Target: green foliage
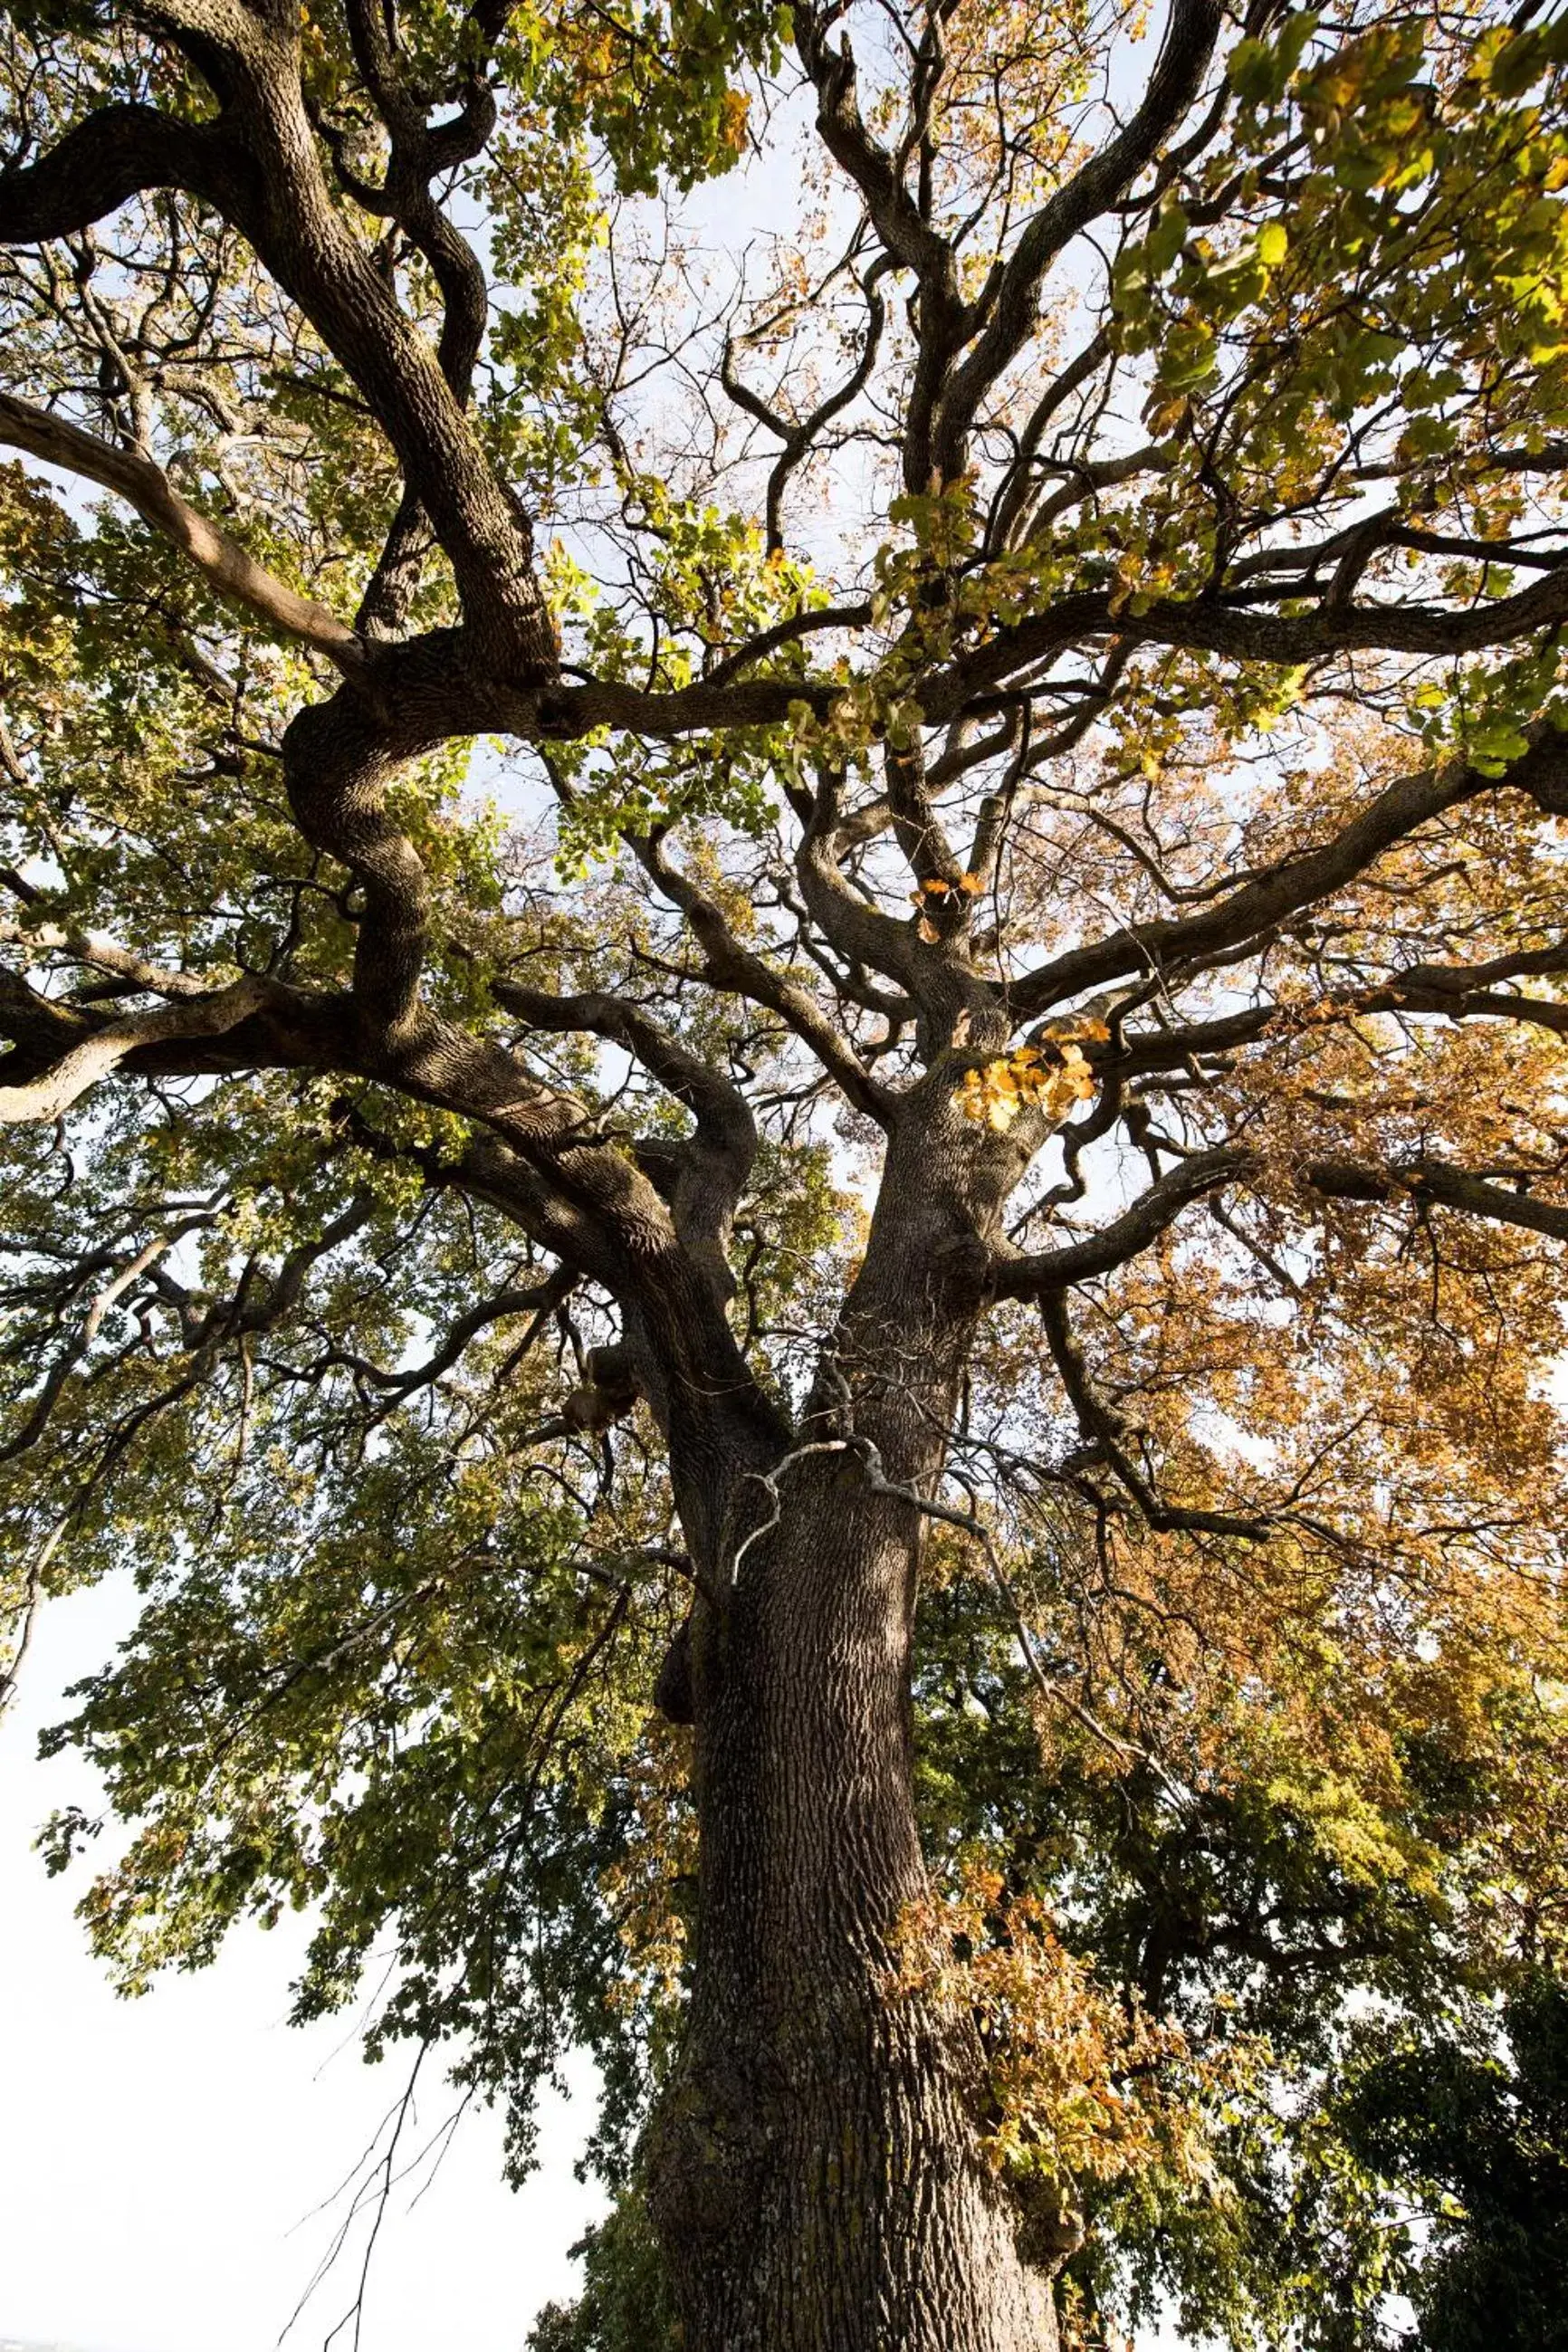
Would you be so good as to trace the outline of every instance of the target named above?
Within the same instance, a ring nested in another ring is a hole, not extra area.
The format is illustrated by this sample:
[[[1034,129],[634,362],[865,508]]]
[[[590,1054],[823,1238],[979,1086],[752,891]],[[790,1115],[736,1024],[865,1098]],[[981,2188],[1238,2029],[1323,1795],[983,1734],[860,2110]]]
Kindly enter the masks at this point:
[[[605,2221],[590,2231],[574,2252],[584,2259],[584,2290],[571,2306],[547,2305],[528,2336],[529,2352],[678,2352],[681,2339],[664,2265],[637,2192],[634,2189],[621,2196]]]
[[[1449,2040],[1419,2026],[1365,2036],[1378,2055],[1363,2057],[1342,2098],[1342,2126],[1363,2162],[1417,2192],[1432,2247],[1410,2282],[1421,2352],[1550,2351],[1568,2341],[1562,2283],[1568,2266],[1568,1983],[1542,1970],[1523,1973],[1506,1999],[1491,2036],[1458,2033]]]
[[[322,1283],[307,1328],[251,1344],[271,1355],[268,1372],[238,1371],[249,1392],[162,1402],[161,1385],[127,1365],[111,1317],[90,1396],[78,1383],[35,1475],[70,1451],[70,1404],[109,1418],[123,1407],[111,1506],[79,1514],[72,1542],[78,1573],[133,1564],[147,1594],[123,1655],[78,1691],[68,1737],[100,1763],[115,1811],[142,1824],[82,1909],[95,1944],[128,1991],[142,1990],[159,1968],[202,1967],[235,1919],[313,1906],[318,1922],[294,2002],[303,2019],[353,1999],[373,1951],[396,1953],[395,1980],[370,2026],[369,2054],[405,2041],[463,2051],[457,2076],[509,2114],[511,2164],[526,2169],[532,2137],[531,2092],[563,2051],[590,2046],[608,2071],[612,2130],[641,2099],[645,2022],[603,1881],[629,1839],[647,1713],[642,1699],[680,1607],[658,1554],[638,1558],[638,1511],[616,1514],[618,1540],[591,1530],[565,1485],[527,1446],[542,1389],[531,1381],[489,1387],[517,1343],[519,1319],[469,1358],[461,1391],[437,1412],[438,1391],[405,1402],[396,1370],[415,1322],[430,1326],[461,1301],[472,1272],[471,1236],[433,1231],[426,1202],[373,1209]],[[311,1221],[310,1188],[253,1193],[248,1215],[234,1196],[203,1251],[208,1268],[227,1270],[243,1255],[252,1298],[278,1297],[268,1255],[298,1240]],[[424,1227],[425,1278],[391,1305],[382,1257],[395,1259],[411,1222]],[[97,1823],[68,1813],[49,1829],[47,1851],[58,1868],[97,1831]],[[324,1385],[309,1369],[324,1356],[342,1367]],[[654,1531],[662,1525],[657,1492],[642,1505]]]
[[[530,5],[511,12],[496,56],[506,79],[521,99],[546,109],[557,137],[589,131],[606,147],[619,186],[627,193],[651,193],[666,174],[681,190],[732,165],[744,142],[747,108],[733,78],[754,62],[777,68],[786,14],[769,0],[733,7],[712,6],[708,0],[672,0],[622,18],[591,5],[548,12]]]

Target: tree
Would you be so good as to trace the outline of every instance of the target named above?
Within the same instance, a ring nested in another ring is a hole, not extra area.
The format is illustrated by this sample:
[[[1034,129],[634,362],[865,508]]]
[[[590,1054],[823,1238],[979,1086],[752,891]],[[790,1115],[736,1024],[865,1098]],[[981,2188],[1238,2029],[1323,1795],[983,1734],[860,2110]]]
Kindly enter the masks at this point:
[[[1568,2000],[1561,1980],[1544,1974],[1524,1979],[1505,2008],[1505,2048],[1468,2053],[1417,2041],[1381,2055],[1356,2084],[1351,2114],[1352,2128],[1377,2162],[1425,2178],[1436,2208],[1437,2251],[1418,2282],[1419,2344],[1434,2352],[1492,2343],[1552,2345],[1563,2339],[1564,2321],[1558,2287],[1568,2249],[1568,2141],[1564,2137]]]
[[[238,1912],[322,1906],[303,2008],[342,2000],[383,1935],[397,1966],[374,2038],[465,2036],[458,2079],[515,2105],[573,2037],[605,2059],[610,2163],[644,2114],[639,2184],[689,2347],[1011,2348],[1098,2321],[1090,2208],[1128,2242],[1227,2213],[1217,2161],[1265,2043],[1190,2014],[1229,1969],[1321,2056],[1339,2011],[1281,1989],[1281,1953],[1331,1990],[1476,1953],[1475,2000],[1560,1930],[1561,1679],[1558,1246],[1568,1234],[1561,1070],[1563,550],[1556,494],[1568,426],[1568,32],[1536,15],[1174,3],[1147,46],[1137,10],[1005,5],[582,8],[39,0],[8,15],[4,355],[5,682],[6,1543],[18,1650],[41,1592],[122,1561],[148,1589],[142,1624],[75,1724],[139,1832],[87,1906],[126,1977],[208,1958]],[[1017,1646],[1011,1708],[1079,1808],[1059,1824],[961,1803],[1000,1637]],[[680,230],[680,198],[745,153],[805,216],[725,269]],[[951,1593],[981,1612],[985,1677],[930,1647]],[[1449,1833],[1442,1774],[1502,1791]]]

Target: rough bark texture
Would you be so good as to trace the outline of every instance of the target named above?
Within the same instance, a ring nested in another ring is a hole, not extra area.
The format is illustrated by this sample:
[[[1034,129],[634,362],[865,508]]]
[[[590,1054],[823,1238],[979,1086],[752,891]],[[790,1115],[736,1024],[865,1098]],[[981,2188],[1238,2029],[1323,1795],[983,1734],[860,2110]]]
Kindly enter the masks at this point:
[[[898,1507],[858,1495],[855,1469],[815,1468],[793,1494],[784,1528],[742,1585],[725,1640],[724,1688],[701,1718],[702,1927],[695,2006],[684,2064],[654,2130],[653,2205],[675,2273],[692,2350],[1005,2352],[1054,2343],[1046,2287],[1019,2263],[1006,2204],[975,2154],[975,2052],[963,2021],[889,1989],[902,1916],[924,1888],[912,1809],[905,1691],[910,1538]]]

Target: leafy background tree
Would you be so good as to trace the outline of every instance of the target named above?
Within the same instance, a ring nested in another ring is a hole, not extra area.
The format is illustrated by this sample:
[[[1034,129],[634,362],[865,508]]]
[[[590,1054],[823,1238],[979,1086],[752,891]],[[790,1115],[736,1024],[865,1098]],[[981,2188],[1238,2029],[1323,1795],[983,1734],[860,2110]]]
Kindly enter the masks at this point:
[[[569,2046],[594,2052],[606,2087],[595,2157],[620,2199],[545,2347],[1102,2344],[1156,2306],[1233,2344],[1376,2345],[1409,2301],[1424,2342],[1543,2341],[1561,2231],[1564,1751],[1559,1384],[1564,1151],[1561,477],[1568,424],[1568,35],[1543,11],[1124,7],[406,8],[50,3],[8,12],[0,209],[3,667],[4,1557],[13,1678],[42,1596],[112,1570],[138,1580],[142,1621],[65,1723],[126,1826],[82,1905],[93,1942],[128,1987],[213,1958],[236,1918],[313,1912],[300,2015],[337,2009],[391,1958],[369,2049],[445,2053],[465,2092],[505,2104],[512,2168],[531,2161],[532,2095]],[[760,250],[704,249],[680,204],[747,156],[782,208]],[[63,1868],[102,1824],[66,1814],[47,1832]]]

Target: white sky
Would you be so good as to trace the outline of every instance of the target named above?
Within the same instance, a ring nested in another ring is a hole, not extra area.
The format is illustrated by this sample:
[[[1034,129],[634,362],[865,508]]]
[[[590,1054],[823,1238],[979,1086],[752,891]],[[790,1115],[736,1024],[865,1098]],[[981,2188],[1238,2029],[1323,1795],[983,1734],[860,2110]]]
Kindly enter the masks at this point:
[[[403,2083],[392,2062],[365,2067],[347,2018],[294,2030],[283,2022],[304,1925],[237,1931],[212,1970],[164,1979],[142,2000],[117,2000],[71,1912],[88,1872],[49,1881],[30,1844],[40,1821],[58,1804],[93,1801],[91,1777],[78,1758],[36,1761],[37,1730],[61,1715],[65,1684],[104,1662],[125,1623],[125,1595],[104,1587],[45,1608],[16,1706],[0,1729],[0,2336],[126,2352],[270,2352],[331,2238],[331,2217],[308,2218],[349,2173]],[[409,2211],[412,2181],[388,2210],[368,2288],[361,2352],[428,2352],[433,2344],[475,2352],[517,2352],[540,2304],[573,2291],[566,2250],[603,2204],[571,2171],[592,2119],[588,2098],[553,2103],[543,2123],[541,2171],[516,2195],[501,2184],[500,2123],[482,2113],[466,2118],[429,2192]],[[358,2263],[342,2263],[288,2339],[294,2352],[314,2352],[352,2298]],[[448,2110],[437,2076],[418,2111],[426,2135]]]

